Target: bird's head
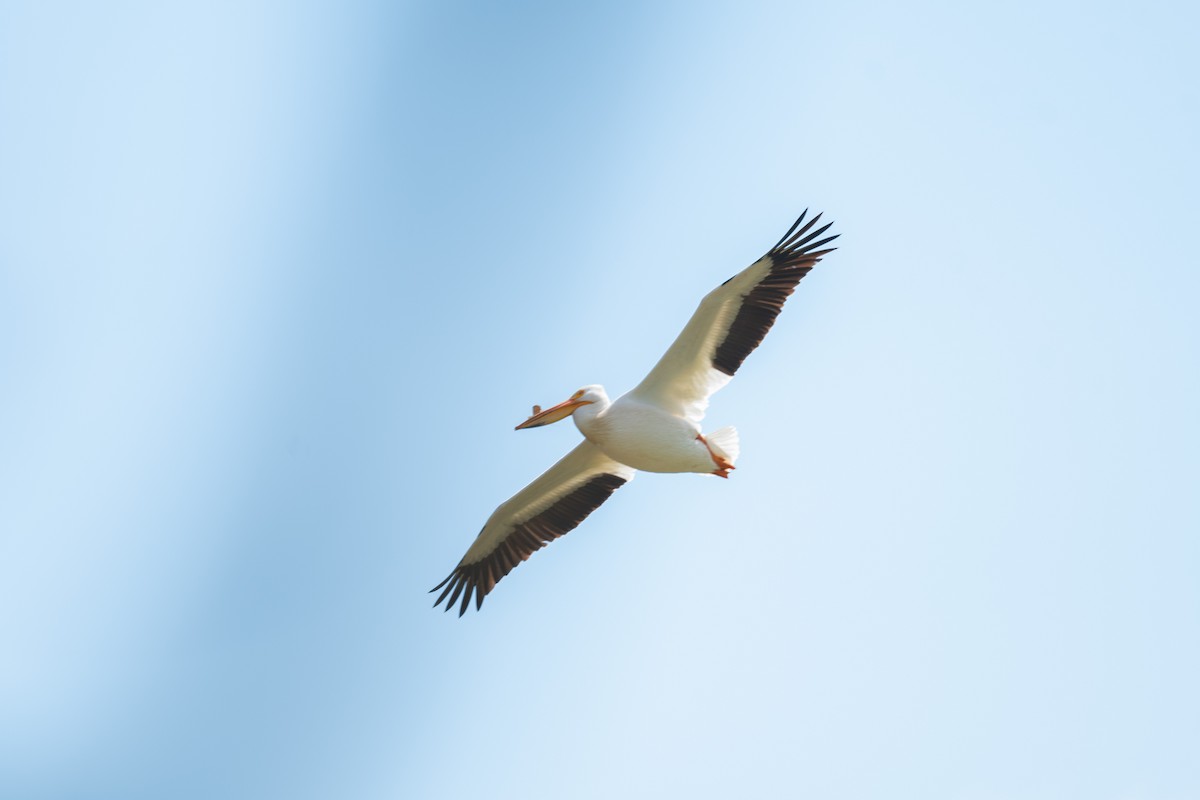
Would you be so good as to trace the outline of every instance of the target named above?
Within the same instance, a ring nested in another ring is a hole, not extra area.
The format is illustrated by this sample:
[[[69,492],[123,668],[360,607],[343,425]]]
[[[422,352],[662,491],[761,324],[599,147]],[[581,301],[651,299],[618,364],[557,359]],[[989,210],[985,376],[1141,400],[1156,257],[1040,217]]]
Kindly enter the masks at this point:
[[[516,426],[516,430],[539,427],[559,421],[571,415],[580,407],[598,403],[604,406],[608,405],[608,397],[603,387],[599,385],[589,385],[579,389],[565,401],[544,410],[539,406],[534,406],[531,416],[524,422]]]

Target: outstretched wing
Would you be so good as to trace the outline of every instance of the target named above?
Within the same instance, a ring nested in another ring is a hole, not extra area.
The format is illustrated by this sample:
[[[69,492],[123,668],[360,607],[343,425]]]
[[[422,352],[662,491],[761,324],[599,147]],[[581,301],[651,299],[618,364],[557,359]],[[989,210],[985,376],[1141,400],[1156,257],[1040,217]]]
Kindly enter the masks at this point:
[[[708,294],[703,300],[679,336],[642,382],[629,394],[697,423],[703,418],[709,396],[725,386],[747,357],[762,341],[797,284],[823,256],[835,248],[820,249],[838,236],[821,237],[833,223],[812,230],[822,215],[817,215],[801,228],[807,209],[782,239],[767,254]]]
[[[433,606],[446,602],[445,610],[449,610],[462,594],[459,616],[464,614],[474,593],[478,610],[484,598],[505,575],[534,552],[577,526],[618,488],[634,476],[635,470],[611,459],[589,441],[585,440],[551,468],[495,510],[455,570],[430,592],[444,589]]]

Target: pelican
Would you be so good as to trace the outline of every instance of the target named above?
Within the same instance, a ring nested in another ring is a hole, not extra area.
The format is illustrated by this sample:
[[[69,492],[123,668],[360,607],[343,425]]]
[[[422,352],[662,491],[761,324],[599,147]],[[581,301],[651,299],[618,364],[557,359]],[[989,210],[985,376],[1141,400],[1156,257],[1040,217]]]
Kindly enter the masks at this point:
[[[681,333],[646,377],[633,389],[611,402],[603,386],[590,384],[577,390],[566,400],[544,410],[535,404],[531,416],[515,429],[538,428],[571,417],[585,439],[551,468],[495,510],[452,573],[430,591],[442,590],[433,607],[445,602],[447,611],[461,598],[459,617],[465,613],[473,595],[477,611],[500,579],[536,551],[573,529],[640,470],[661,473],[702,473],[728,478],[740,453],[736,428],[727,427],[705,434],[700,426],[711,395],[726,385],[752,351],[760,344],[797,284],[830,249],[820,249],[838,236],[821,237],[833,223],[815,229],[820,213],[804,225],[807,209],[773,248],[762,257],[706,295]]]

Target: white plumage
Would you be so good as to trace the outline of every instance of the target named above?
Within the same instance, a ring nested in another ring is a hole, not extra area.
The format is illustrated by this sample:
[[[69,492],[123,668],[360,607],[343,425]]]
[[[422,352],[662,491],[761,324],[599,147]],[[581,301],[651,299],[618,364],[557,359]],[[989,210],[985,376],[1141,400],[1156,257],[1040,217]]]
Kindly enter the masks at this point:
[[[831,225],[814,229],[820,214],[802,226],[807,211],[767,254],[708,294],[670,348],[638,386],[611,403],[603,387],[594,384],[577,390],[568,400],[544,411],[535,405],[533,415],[517,429],[538,427],[572,416],[585,440],[554,466],[495,510],[454,571],[432,591],[443,589],[434,606],[446,601],[447,610],[461,598],[460,617],[475,596],[477,609],[498,581],[535,551],[575,527],[639,470],[654,472],[696,472],[728,477],[740,453],[737,431],[731,426],[703,435],[700,425],[711,395],[727,384],[750,352],[761,342],[798,282],[831,249],[819,249],[837,237],[819,238]]]

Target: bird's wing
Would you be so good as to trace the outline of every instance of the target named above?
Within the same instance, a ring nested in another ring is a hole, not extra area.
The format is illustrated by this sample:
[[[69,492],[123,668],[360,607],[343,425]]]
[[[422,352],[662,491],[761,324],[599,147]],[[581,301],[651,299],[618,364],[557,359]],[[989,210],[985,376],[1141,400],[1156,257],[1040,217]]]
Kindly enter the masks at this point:
[[[495,510],[459,564],[449,576],[431,591],[445,588],[433,606],[446,601],[446,611],[462,596],[459,617],[465,612],[474,593],[478,610],[483,599],[505,575],[534,552],[577,526],[618,488],[633,477],[636,470],[611,459],[588,440],[584,440],[551,468]]]
[[[725,386],[747,357],[762,341],[797,284],[823,256],[835,248],[820,249],[838,236],[821,237],[832,223],[813,230],[821,215],[817,215],[801,228],[807,209],[775,247],[754,263],[716,288],[705,297],[679,336],[647,376],[628,394],[697,423],[703,418],[709,396]]]

